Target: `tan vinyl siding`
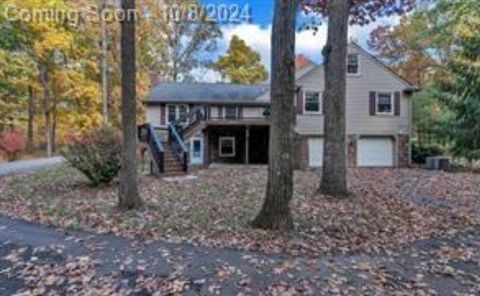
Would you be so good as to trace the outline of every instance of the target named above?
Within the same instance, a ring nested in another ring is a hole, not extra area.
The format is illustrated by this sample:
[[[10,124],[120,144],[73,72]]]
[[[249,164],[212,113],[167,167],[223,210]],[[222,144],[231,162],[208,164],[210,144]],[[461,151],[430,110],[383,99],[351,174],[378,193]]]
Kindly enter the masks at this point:
[[[243,117],[248,119],[249,118],[264,118],[264,115],[263,115],[265,107],[243,107]]]
[[[211,106],[210,109],[210,114],[211,118],[218,118],[223,117],[223,116],[220,110],[223,107],[219,106]]]
[[[155,127],[160,127],[161,125],[161,107],[158,105],[148,105],[146,109],[146,122],[150,123],[151,124]]]
[[[306,135],[323,135],[324,127],[323,128],[324,122],[323,115],[297,115],[297,121],[296,132]]]

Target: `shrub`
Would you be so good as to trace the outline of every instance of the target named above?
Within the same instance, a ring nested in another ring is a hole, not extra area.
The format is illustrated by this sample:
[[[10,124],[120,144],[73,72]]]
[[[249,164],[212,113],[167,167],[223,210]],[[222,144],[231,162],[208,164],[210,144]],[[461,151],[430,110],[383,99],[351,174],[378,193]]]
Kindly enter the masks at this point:
[[[439,156],[443,155],[446,151],[441,145],[435,144],[423,144],[417,141],[413,141],[412,144],[412,160],[416,163],[420,164],[424,164],[426,162],[426,158],[428,157],[435,156]]]
[[[119,134],[112,128],[108,127],[104,127],[99,130],[74,138],[70,139],[66,148],[62,150],[61,154],[65,157],[69,164],[80,171],[91,181],[94,186],[98,186],[111,183],[118,174],[121,166],[121,143]]]
[[[0,134],[0,150],[6,157],[9,161],[13,161],[17,159],[20,153],[24,151],[26,147],[26,140],[25,136],[21,133],[17,131],[13,130],[14,131],[7,131]]]

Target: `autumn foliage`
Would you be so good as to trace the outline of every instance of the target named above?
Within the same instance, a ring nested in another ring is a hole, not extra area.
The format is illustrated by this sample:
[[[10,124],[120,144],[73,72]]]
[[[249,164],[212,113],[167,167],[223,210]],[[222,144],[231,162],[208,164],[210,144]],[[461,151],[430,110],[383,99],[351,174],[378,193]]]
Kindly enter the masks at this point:
[[[17,159],[18,155],[25,150],[26,146],[26,139],[24,135],[20,132],[13,130],[15,131],[9,131],[3,132],[0,136],[0,154],[4,154],[9,161],[13,161]]]
[[[115,129],[108,127],[104,127],[99,130],[70,139],[67,148],[63,149],[61,153],[65,157],[69,164],[80,171],[91,181],[93,186],[98,186],[111,183],[118,174],[121,166],[121,142],[119,134]]]

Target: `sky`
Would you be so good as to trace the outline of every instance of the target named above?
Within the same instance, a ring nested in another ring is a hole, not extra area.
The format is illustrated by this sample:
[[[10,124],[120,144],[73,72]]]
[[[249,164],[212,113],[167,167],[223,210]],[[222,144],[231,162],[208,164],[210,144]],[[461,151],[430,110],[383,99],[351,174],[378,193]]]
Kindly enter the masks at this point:
[[[223,37],[218,43],[218,49],[216,55],[224,55],[228,48],[229,42],[234,34],[246,41],[246,43],[261,55],[264,66],[269,70],[271,53],[270,45],[271,27],[273,16],[273,12],[274,0],[199,0],[205,5],[211,5],[212,11],[218,11],[221,5],[226,5],[230,10],[232,5],[237,5],[241,10],[248,4],[250,8],[251,19],[249,22],[243,21],[236,23],[230,23],[226,22],[221,24],[221,29],[223,33]],[[298,55],[303,55],[317,63],[322,63],[321,51],[326,41],[327,29],[326,23],[319,28],[318,34],[314,34],[312,31],[298,30],[296,38],[296,51]],[[349,37],[355,40],[363,47],[368,49],[367,42],[370,32],[380,25],[392,24],[396,24],[400,21],[398,16],[380,18],[376,22],[366,26],[351,26],[349,30]],[[201,80],[205,82],[215,82],[221,79],[219,74],[211,70],[198,70],[197,77],[201,77]],[[300,21],[305,18],[300,13],[299,18]]]

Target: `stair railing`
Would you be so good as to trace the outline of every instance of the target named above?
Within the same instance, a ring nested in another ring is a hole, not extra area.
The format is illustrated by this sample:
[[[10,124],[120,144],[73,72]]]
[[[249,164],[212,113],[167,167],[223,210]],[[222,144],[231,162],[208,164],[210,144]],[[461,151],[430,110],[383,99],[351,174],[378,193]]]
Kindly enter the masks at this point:
[[[171,125],[179,127],[180,130],[181,128],[181,132],[183,135],[185,131],[195,126],[206,119],[205,118],[204,111],[202,107],[197,107],[193,109],[188,113],[184,115],[174,122]]]
[[[153,161],[157,167],[160,174],[164,172],[164,158],[165,150],[159,137],[157,133],[151,124],[147,123],[142,125],[138,127],[138,137],[140,141],[148,144],[152,157]],[[153,173],[153,167],[152,170]]]
[[[174,154],[177,158],[178,161],[182,164],[183,168],[183,169],[186,173],[188,170],[188,149],[184,142],[183,136],[181,130],[179,133],[179,126],[173,125],[173,124],[169,126],[169,142],[171,143],[173,150]]]

